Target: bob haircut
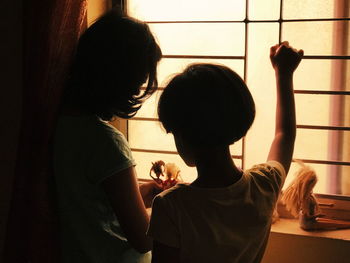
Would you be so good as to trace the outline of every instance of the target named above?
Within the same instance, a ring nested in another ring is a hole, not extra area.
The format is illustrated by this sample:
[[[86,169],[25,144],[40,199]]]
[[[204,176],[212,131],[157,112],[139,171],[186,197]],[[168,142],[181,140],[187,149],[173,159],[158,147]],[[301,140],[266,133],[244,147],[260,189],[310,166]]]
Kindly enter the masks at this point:
[[[115,116],[123,118],[130,118],[135,115],[144,100],[149,96],[158,88],[157,77],[157,64],[162,55],[159,47],[147,24],[127,16],[116,10],[112,10],[101,17],[86,30],[80,37],[72,67],[69,75],[64,97],[64,104],[77,107],[87,113],[91,114],[95,114],[104,120],[109,121]],[[140,94],[141,85],[148,80],[147,86],[142,94]]]
[[[205,64],[191,64],[184,71],[170,80],[160,98],[158,106],[158,113],[159,119],[166,131],[176,134],[181,134],[186,142],[191,145],[197,147],[213,147],[233,144],[244,136],[253,123],[255,116],[255,107],[253,99],[246,85],[240,76],[229,68],[223,65]]]

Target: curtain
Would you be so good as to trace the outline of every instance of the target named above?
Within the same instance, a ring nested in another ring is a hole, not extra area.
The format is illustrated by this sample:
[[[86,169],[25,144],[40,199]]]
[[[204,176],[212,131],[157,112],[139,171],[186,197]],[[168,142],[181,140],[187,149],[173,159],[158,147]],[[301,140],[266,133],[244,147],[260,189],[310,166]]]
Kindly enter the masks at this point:
[[[51,143],[63,86],[65,78],[79,35],[86,26],[86,0],[51,0],[47,1],[33,0],[25,0],[23,4],[23,54],[23,105],[19,145],[16,163],[15,175],[7,227],[4,250],[5,263],[42,263],[59,262],[58,226],[52,170]]]

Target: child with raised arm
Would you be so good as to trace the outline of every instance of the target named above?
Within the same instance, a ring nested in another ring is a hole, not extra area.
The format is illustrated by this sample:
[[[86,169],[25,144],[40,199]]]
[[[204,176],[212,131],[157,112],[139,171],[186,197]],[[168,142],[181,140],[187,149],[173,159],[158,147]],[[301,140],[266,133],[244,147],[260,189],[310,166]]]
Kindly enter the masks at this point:
[[[277,89],[276,132],[266,163],[258,164],[247,170],[243,171],[236,167],[230,155],[229,146],[245,136],[255,117],[255,108],[253,99],[244,81],[234,72],[225,66],[209,64],[194,64],[189,66],[169,82],[160,98],[158,109],[159,118],[166,131],[173,134],[178,152],[188,166],[196,166],[198,178],[189,185],[179,184],[159,194],[154,200],[148,235],[153,238],[152,262],[200,262],[241,263],[260,262],[264,253],[270,231],[272,214],[291,162],[296,131],[292,76],[301,59],[303,52],[291,48],[287,42],[271,47],[270,58],[276,73]]]
[[[126,139],[122,133],[108,123],[116,117],[129,118],[135,115],[144,100],[157,89],[156,68],[161,56],[161,51],[151,32],[146,24],[116,11],[112,10],[101,17],[82,34],[78,44],[75,57],[67,83],[61,110],[55,133],[54,144],[54,170],[60,221],[62,263],[89,263],[150,262],[150,252],[153,241],[145,235],[149,222],[149,216],[146,209],[150,204],[155,195],[154,190],[160,189],[155,182],[138,185],[135,172],[135,163]],[[147,83],[145,89],[141,91],[142,83]]]

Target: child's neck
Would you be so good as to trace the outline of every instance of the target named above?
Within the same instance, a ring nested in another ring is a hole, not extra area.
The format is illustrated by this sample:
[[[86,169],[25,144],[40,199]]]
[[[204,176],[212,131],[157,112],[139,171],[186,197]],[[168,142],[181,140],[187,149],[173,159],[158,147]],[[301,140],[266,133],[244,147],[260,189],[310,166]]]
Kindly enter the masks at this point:
[[[198,175],[197,179],[190,185],[206,188],[215,188],[226,187],[231,185],[235,183],[240,179],[242,175],[242,171],[236,167],[233,161],[228,146],[223,148],[217,149],[203,150],[196,154],[196,166]]]

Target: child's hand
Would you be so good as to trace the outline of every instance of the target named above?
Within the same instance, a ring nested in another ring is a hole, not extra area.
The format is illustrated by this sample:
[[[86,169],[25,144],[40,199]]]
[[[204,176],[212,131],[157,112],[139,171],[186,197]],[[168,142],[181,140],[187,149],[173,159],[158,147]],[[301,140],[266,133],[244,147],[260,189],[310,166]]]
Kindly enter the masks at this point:
[[[273,67],[277,73],[282,74],[292,74],[294,71],[298,66],[302,58],[303,54],[303,50],[297,50],[291,47],[287,41],[285,41],[270,48],[270,59]]]
[[[162,185],[161,185],[154,181],[150,181],[152,182],[143,183],[139,185],[139,189],[145,205],[147,209],[148,208],[151,207],[154,197],[158,194],[163,190]]]

